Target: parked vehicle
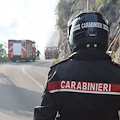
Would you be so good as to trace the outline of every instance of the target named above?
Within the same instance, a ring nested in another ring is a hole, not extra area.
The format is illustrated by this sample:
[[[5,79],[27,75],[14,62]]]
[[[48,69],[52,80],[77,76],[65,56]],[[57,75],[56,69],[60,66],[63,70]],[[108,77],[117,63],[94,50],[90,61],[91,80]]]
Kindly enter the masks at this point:
[[[28,61],[32,60],[35,61],[36,57],[36,47],[35,43],[36,45],[35,41],[29,40],[8,40],[8,56],[11,60],[12,62],[16,62],[16,60],[23,60]]]
[[[58,54],[59,56],[58,51],[58,50],[56,46],[52,46],[50,47],[46,47],[45,49],[45,53],[44,51],[45,55],[45,59],[47,59],[58,58]]]

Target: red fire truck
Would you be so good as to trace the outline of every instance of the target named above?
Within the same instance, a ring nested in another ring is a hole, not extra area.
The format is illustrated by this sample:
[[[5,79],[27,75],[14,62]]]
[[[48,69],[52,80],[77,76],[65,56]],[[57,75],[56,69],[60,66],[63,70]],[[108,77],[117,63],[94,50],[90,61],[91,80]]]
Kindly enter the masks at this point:
[[[58,50],[56,46],[52,46],[50,47],[46,47],[45,50],[44,55],[45,53],[45,59],[58,58]]]
[[[8,56],[11,60],[12,62],[16,62],[16,60],[23,60],[28,61],[32,60],[35,61],[36,57],[36,47],[35,43],[36,45],[35,41],[27,40],[8,40]]]

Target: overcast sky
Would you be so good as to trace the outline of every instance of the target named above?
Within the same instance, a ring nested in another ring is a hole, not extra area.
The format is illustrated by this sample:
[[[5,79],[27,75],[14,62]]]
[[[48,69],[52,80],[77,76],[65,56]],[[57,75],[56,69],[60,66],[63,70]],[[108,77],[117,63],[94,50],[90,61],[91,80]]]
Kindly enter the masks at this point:
[[[58,34],[57,30],[55,28],[56,21],[55,14],[55,8],[57,4],[58,0],[0,0],[0,43],[6,42],[7,44],[9,38],[10,39],[26,39],[35,40],[37,45],[38,45],[38,49],[42,52],[44,51],[44,47],[46,46],[47,42],[48,41],[56,39]]]

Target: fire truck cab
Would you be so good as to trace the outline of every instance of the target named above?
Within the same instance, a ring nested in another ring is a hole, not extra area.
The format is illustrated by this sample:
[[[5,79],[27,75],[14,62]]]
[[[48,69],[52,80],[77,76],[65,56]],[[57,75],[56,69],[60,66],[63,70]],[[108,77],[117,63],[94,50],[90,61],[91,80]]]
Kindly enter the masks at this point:
[[[56,46],[52,46],[50,47],[46,47],[45,50],[45,59],[58,58],[58,48]]]

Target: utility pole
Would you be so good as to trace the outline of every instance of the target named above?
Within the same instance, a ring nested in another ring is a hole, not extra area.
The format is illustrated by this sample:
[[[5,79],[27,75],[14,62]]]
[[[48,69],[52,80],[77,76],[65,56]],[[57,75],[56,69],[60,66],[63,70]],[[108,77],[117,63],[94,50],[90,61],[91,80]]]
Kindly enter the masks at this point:
[[[90,8],[90,0],[87,0],[87,12],[89,12]]]

